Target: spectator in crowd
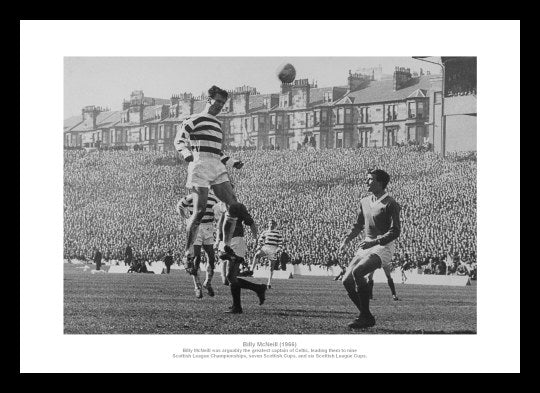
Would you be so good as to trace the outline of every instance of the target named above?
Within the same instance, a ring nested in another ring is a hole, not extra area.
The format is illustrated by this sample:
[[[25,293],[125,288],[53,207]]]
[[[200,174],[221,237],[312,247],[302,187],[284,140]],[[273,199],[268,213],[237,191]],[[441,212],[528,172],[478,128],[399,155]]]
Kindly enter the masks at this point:
[[[131,245],[128,243],[125,249],[124,256],[124,260],[125,266],[130,266],[133,260],[133,251]]]
[[[170,274],[170,269],[173,263],[174,263],[173,259],[172,252],[171,250],[168,250],[167,254],[164,259],[163,261],[166,267],[166,273],[169,274]]]
[[[102,254],[97,247],[94,247],[94,253],[93,260],[96,265],[96,270],[101,270],[102,260]]]

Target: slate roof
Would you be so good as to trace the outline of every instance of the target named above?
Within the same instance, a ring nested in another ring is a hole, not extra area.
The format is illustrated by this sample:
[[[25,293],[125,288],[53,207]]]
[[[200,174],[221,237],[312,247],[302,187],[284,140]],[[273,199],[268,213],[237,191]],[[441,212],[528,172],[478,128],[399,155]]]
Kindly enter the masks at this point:
[[[73,116],[66,119],[64,119],[64,131],[69,131],[74,127],[82,123],[82,116],[80,115],[76,116]]]
[[[389,79],[377,81],[371,81],[368,86],[360,90],[349,93],[343,98],[334,103],[339,104],[344,101],[345,97],[349,97],[353,104],[363,104],[380,102],[397,101],[405,100],[419,89],[427,91],[430,87],[429,75],[425,75],[423,76],[411,78],[405,86],[395,92],[393,89],[393,80]]]
[[[96,122],[96,127],[94,128],[91,123],[82,122],[75,127],[70,130],[75,131],[90,131],[96,129],[110,127],[118,123],[121,119],[121,111],[107,111],[105,112],[101,112],[97,115]]]

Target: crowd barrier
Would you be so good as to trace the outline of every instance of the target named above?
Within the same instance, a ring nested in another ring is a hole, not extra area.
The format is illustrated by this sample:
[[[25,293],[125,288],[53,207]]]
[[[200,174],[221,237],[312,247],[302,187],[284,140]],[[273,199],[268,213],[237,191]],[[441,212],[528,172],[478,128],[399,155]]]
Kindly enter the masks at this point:
[[[127,273],[130,267],[129,266],[121,265],[113,265],[109,267],[108,273]]]
[[[405,284],[428,285],[456,286],[464,286],[471,285],[470,276],[447,275],[443,275],[421,274],[406,272],[406,279],[404,282]]]
[[[275,279],[292,279],[293,277],[292,269],[287,271],[279,270],[274,270],[273,273],[272,278]],[[268,267],[260,267],[259,269],[255,269],[253,276],[255,278],[268,278],[270,275],[270,268]]]
[[[395,270],[390,274],[395,284],[435,285],[448,286],[464,286],[471,285],[471,281],[469,276],[420,274],[415,270],[406,271],[404,275],[399,270]],[[278,279],[291,279],[295,276],[306,276],[335,277],[341,272],[341,268],[337,266],[330,267],[314,265],[293,265],[289,264],[285,271],[281,270],[274,270],[273,278]],[[76,267],[85,271],[89,271],[93,274],[100,273],[127,273],[129,267],[122,264],[118,265],[114,261],[111,265],[105,264],[98,272],[87,265]],[[147,269],[155,274],[162,274],[166,273],[166,265],[161,261],[157,261],[150,264],[146,262]],[[270,270],[268,266],[257,265],[253,275],[254,278],[268,278]],[[386,275],[382,269],[378,269],[374,272],[373,279],[374,283],[387,283]],[[171,266],[171,270],[184,270],[183,266],[175,264]],[[200,264],[200,272],[206,273],[206,264]],[[215,273],[221,274],[221,270],[217,262],[215,269]],[[72,260],[72,264],[83,264],[83,261],[76,261]]]

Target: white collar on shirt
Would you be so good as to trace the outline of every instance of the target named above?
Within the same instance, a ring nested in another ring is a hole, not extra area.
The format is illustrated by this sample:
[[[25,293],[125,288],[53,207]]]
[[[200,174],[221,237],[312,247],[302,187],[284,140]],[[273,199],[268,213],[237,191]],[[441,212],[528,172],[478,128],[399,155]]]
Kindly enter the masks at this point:
[[[374,200],[374,195],[372,195],[371,205],[373,206],[374,205],[382,200],[389,195],[387,194],[389,193],[384,193],[381,197],[376,200]]]

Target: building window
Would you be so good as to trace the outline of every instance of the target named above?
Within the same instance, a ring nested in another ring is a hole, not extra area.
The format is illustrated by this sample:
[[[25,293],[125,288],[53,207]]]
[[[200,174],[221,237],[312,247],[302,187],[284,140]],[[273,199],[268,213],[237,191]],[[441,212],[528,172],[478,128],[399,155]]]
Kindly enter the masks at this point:
[[[360,123],[369,123],[370,119],[369,118],[369,107],[363,107],[361,108],[360,109]]]
[[[270,117],[270,129],[275,129],[276,125],[276,115],[272,114]]]
[[[252,130],[257,131],[258,131],[258,124],[257,117],[252,117]]]
[[[328,125],[328,113],[326,109],[321,111],[321,125],[325,125],[324,126]]]
[[[283,117],[284,116],[281,115],[277,116],[277,124],[276,129],[278,130],[283,129]]]
[[[332,100],[332,92],[325,92],[324,97],[324,102],[331,102]]]
[[[337,119],[336,124],[343,124],[344,116],[344,108],[340,107],[337,111]]]
[[[337,132],[336,135],[336,148],[342,148],[343,146],[343,132]]]
[[[289,129],[294,127],[294,116],[293,114],[289,114],[287,117],[287,128]]]
[[[345,124],[349,124],[352,123],[352,113],[351,108],[345,108],[344,122]]]
[[[425,138],[427,136],[425,132],[426,128],[423,126],[420,126],[416,127],[416,130],[418,137],[419,140]]]
[[[321,112],[319,111],[315,111],[314,114],[314,125],[316,126],[320,125],[321,121]]]
[[[418,119],[422,119],[427,118],[425,111],[425,106],[423,101],[419,101],[418,103],[417,101],[417,117]]]
[[[416,102],[409,102],[408,105],[408,110],[409,118],[416,118]]]
[[[393,121],[397,119],[397,111],[395,103],[394,105],[388,105],[387,107],[386,120],[389,121]]]
[[[161,125],[159,127],[159,139],[163,139],[164,135],[164,127],[165,126]]]
[[[416,130],[415,126],[408,126],[407,129],[407,140],[409,141],[416,140],[416,134],[415,136]]]

